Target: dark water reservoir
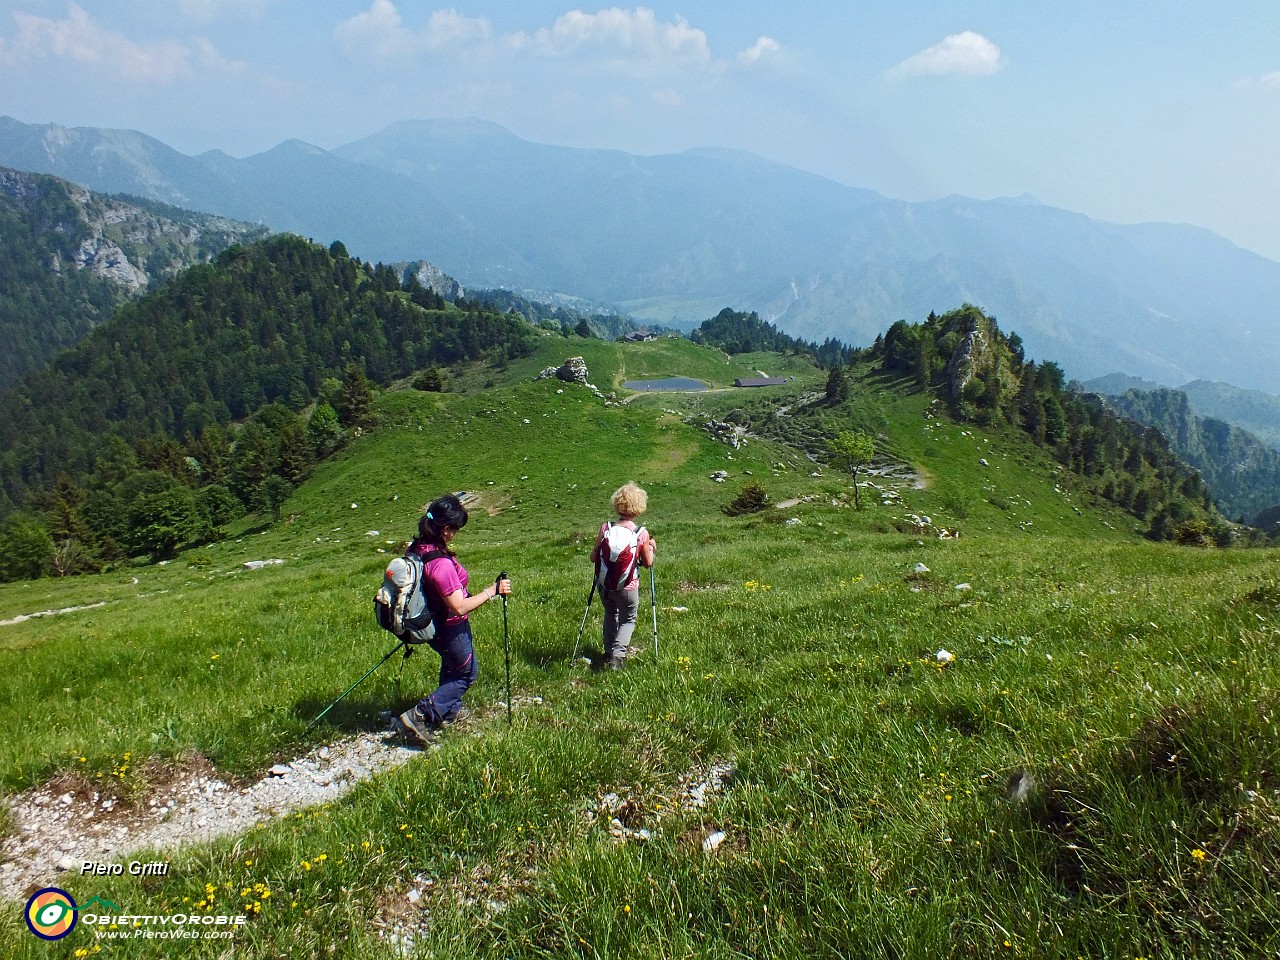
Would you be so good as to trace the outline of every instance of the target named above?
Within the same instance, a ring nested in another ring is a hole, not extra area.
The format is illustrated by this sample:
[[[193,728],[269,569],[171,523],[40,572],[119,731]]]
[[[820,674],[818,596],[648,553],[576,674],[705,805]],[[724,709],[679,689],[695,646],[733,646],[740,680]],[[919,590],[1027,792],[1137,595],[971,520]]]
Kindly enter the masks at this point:
[[[672,377],[662,379],[625,381],[623,387],[630,390],[649,392],[654,391],[699,391],[708,389],[707,384],[701,381],[685,377]]]

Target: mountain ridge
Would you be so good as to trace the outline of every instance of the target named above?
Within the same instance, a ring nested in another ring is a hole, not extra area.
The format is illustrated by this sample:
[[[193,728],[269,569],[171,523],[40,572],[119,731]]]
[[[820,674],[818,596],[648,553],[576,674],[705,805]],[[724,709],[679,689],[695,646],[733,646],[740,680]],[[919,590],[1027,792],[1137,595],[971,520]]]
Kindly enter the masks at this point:
[[[266,229],[215,215],[197,214],[155,201],[102,196],[61,178],[0,168],[0,310],[0,387],[9,386],[27,373],[44,368],[60,350],[71,347],[111,315],[116,308],[191,265],[207,261],[229,245],[266,235]]]
[[[469,287],[558,290],[624,306],[641,321],[694,323],[727,304],[754,311],[807,339],[868,343],[894,321],[964,302],[974,303],[1020,334],[1032,355],[1054,357],[1075,379],[1096,376],[1121,365],[1130,373],[1162,381],[1219,380],[1251,388],[1267,387],[1280,363],[1280,333],[1273,319],[1280,296],[1280,265],[1198,227],[1170,224],[1116,225],[1020,197],[985,201],[956,197],[918,203],[897,200],[742,153],[709,148],[651,157],[532,143],[489,121],[404,121],[330,151],[288,143],[241,160],[212,152],[188,158],[141,134],[29,126],[7,118],[0,123],[0,164],[18,156],[53,172],[153,195],[298,232],[324,242],[340,240],[360,256],[394,263],[429,258]]]

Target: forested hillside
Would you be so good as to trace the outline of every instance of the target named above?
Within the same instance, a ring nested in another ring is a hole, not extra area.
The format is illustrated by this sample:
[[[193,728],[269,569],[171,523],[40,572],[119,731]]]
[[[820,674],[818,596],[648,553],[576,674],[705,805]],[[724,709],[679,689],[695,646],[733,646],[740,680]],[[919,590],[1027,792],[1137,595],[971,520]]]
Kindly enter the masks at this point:
[[[1219,419],[1196,416],[1187,393],[1176,390],[1158,389],[1149,391],[1130,390],[1119,396],[1111,396],[1108,401],[1124,416],[1158,429],[1169,439],[1175,452],[1202,474],[1224,512],[1256,526],[1263,512],[1280,504],[1280,452],[1262,442],[1248,432]]]
[[[116,307],[189,266],[207,261],[234,242],[257,239],[269,232],[265,228],[174,208],[152,201],[103,197],[59,178],[0,168],[0,339],[0,388],[10,385],[26,373],[44,368],[58,352],[77,343],[95,326],[109,319]]]
[[[491,312],[478,303],[450,304],[412,280],[405,288],[392,267],[362,263],[337,244],[328,249],[285,235],[226,251],[215,263],[192,268],[159,290],[121,308],[112,322],[98,328],[46,371],[30,375],[0,396],[0,509],[7,515],[2,538],[29,546],[0,559],[0,579],[95,568],[109,557],[140,553],[165,556],[187,541],[212,536],[223,523],[247,510],[270,510],[354,429],[364,425],[372,384],[383,385],[420,369],[483,357],[500,363],[528,352],[537,333],[521,319]]]
[[[1053,361],[1027,361],[1019,335],[1002,333],[994,319],[968,304],[943,315],[930,314],[924,323],[897,322],[866,351],[850,351],[834,341],[819,346],[790,338],[753,315],[724,311],[694,332],[694,339],[735,353],[758,349],[786,349],[824,357],[830,370],[823,402],[792,408],[783,424],[767,410],[737,413],[757,431],[768,433],[783,430],[817,457],[824,454],[827,410],[859,400],[849,381],[869,366],[893,377],[901,387],[934,395],[937,416],[995,429],[1015,428],[1077,476],[1093,497],[1115,504],[1133,515],[1150,538],[1202,545],[1235,543],[1257,535],[1230,526],[1214,507],[1211,489],[1200,475],[1181,461],[1158,429],[1141,427],[1120,418],[1096,397],[1067,389],[1062,369]]]
[[[828,367],[852,363],[862,352],[832,338],[828,338],[821,344],[793,337],[780,331],[774,324],[761,320],[755,312],[746,313],[726,307],[715,316],[703,322],[690,336],[694,342],[719,348],[730,354],[767,351],[805,353],[811,355],[820,364]]]
[[[1062,369],[1051,360],[1038,363],[1026,359],[1021,339],[1016,333],[1002,334],[994,320],[968,304],[941,317],[931,313],[924,324],[895,323],[873,347],[872,355],[879,358],[885,369],[911,378],[919,387],[934,392],[958,418],[982,424],[1008,424],[1024,431],[1036,444],[1048,448],[1063,465],[1085,479],[1096,495],[1121,506],[1148,525],[1148,537],[1159,540],[1229,544],[1233,536],[1213,506],[1211,490],[1202,477],[1181,462],[1163,435],[1154,428],[1135,428],[1112,413],[1098,397],[1067,390]]]

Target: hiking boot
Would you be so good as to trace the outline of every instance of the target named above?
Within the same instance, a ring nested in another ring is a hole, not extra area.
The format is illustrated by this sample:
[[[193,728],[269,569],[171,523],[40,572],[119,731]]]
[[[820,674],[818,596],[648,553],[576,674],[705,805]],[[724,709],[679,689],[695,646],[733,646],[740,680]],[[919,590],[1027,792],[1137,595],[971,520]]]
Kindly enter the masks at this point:
[[[431,743],[436,728],[426,720],[419,708],[416,705],[400,715],[398,719],[401,726],[405,732],[425,743]]]
[[[464,706],[459,706],[456,712],[453,716],[445,718],[444,722],[447,724],[453,724],[465,721],[470,715],[470,710]]]
[[[625,656],[616,655],[606,659],[604,666],[606,670],[616,671],[622,669],[625,663]]]

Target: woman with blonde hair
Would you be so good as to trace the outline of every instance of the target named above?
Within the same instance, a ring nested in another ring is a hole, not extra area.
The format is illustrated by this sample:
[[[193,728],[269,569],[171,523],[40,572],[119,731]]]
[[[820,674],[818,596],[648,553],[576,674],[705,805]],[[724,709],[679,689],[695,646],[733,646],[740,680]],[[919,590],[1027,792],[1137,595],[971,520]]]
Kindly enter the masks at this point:
[[[603,665],[608,669],[619,670],[630,653],[630,640],[635,628],[639,604],[639,566],[652,567],[656,553],[656,541],[645,528],[637,525],[636,518],[647,509],[647,493],[634,482],[629,482],[612,493],[611,505],[618,517],[617,521],[607,521],[601,526],[591,557],[596,573],[595,581],[604,609],[603,640]]]

